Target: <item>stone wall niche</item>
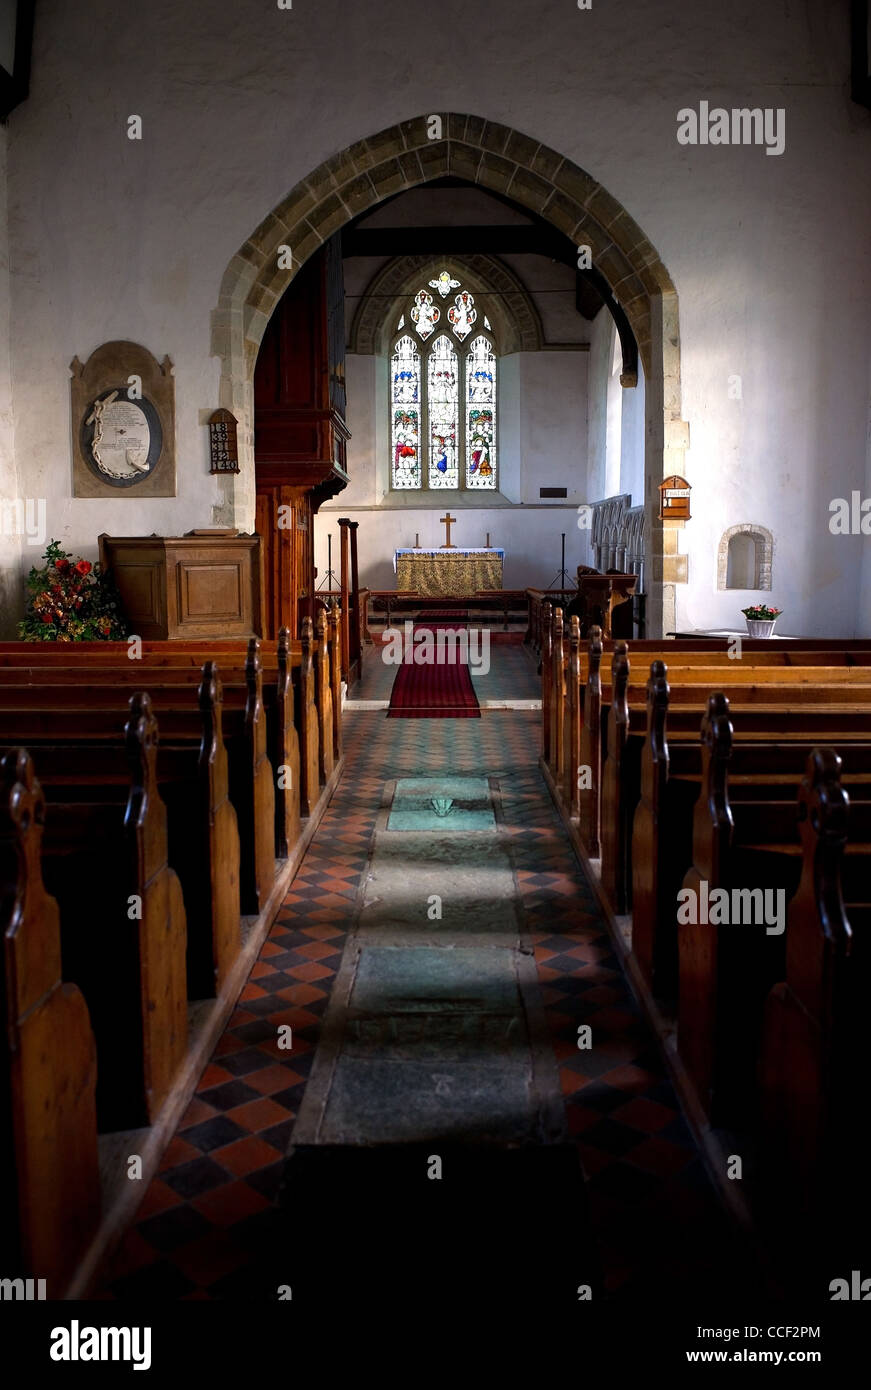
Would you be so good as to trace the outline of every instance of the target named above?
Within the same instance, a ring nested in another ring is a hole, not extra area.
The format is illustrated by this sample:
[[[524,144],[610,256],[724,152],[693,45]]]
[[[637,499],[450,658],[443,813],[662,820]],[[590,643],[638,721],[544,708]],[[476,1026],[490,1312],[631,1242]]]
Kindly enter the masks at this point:
[[[722,590],[770,590],[772,586],[773,535],[768,529],[754,523],[742,523],[728,529],[722,536],[718,550],[717,589]]]

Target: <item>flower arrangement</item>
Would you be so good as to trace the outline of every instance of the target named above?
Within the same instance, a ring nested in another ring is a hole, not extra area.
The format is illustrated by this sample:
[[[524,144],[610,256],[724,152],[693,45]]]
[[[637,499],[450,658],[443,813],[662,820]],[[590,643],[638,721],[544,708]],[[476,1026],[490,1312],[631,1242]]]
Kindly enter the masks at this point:
[[[764,604],[752,605],[741,610],[744,616],[751,621],[771,621],[776,619],[783,611],[773,607],[769,607]]]
[[[27,580],[29,594],[25,618],[18,625],[19,637],[28,641],[79,641],[123,639],[127,634],[119,597],[112,581],[100,566],[83,559],[73,560],[57,541],[51,540],[42,558],[47,563],[41,568],[32,567]]]

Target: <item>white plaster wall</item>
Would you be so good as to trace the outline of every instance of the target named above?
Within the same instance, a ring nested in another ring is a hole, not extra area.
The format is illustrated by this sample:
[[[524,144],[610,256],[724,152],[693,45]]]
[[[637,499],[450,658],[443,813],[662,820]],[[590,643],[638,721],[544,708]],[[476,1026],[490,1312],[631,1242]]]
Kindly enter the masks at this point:
[[[7,130],[0,125],[0,639],[15,636],[14,622],[21,599],[19,591],[22,552],[26,547],[21,534],[22,520],[26,531],[28,512],[19,510],[24,502],[19,488],[14,451],[13,411],[10,342],[10,275],[6,193]],[[39,509],[30,511],[31,519],[38,523]]]
[[[593,502],[608,496],[606,463],[607,449],[608,400],[611,360],[615,330],[613,318],[603,308],[593,321],[588,359],[587,428],[587,495],[584,501]]]
[[[848,102],[848,6],[841,0],[805,7],[757,1],[627,0],[582,11],[562,0],[506,0],[494,25],[491,10],[407,0],[402,29],[416,38],[403,63],[389,20],[395,11],[326,0],[281,11],[262,0],[215,0],[206,7],[155,0],[146,7],[60,0],[37,8],[31,95],[9,122],[9,201],[15,437],[23,491],[50,498],[48,532],[93,555],[98,531],[177,531],[210,523],[217,499],[199,413],[217,405],[218,363],[209,357],[209,319],[227,263],[268,210],[306,173],[362,136],[431,111],[468,110],[516,128],[578,162],[618,198],[658,249],[680,295],[684,417],[690,423],[693,518],[680,538],[690,557],[691,586],[677,589],[681,626],[706,626],[731,617],[735,598],[715,591],[715,547],[724,526],[755,519],[775,531],[775,601],[787,610],[790,632],[853,631],[859,622],[858,577],[868,541],[828,534],[828,500],[865,485],[871,267],[866,253],[871,210],[871,115]],[[130,337],[176,363],[179,500],[70,501],[69,362],[111,337]],[[701,101],[786,108],[786,153],[770,158],[761,147],[683,147],[676,143],[676,112]],[[421,68],[416,54],[439,49],[453,25],[464,35],[448,63]],[[744,380],[743,402],[728,401],[724,379],[736,371]],[[144,140],[126,140],[126,117],[143,115]]]
[[[638,371],[638,381],[635,387],[621,388],[621,441],[620,492],[630,494],[633,506],[640,505],[644,499],[645,411],[645,390],[643,366],[639,358]]]

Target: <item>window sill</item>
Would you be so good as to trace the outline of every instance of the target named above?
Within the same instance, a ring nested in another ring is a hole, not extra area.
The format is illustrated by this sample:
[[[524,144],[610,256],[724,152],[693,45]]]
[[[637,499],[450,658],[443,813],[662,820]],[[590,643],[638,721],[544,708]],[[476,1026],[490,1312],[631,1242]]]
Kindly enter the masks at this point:
[[[486,509],[521,505],[508,498],[498,490],[462,490],[424,491],[410,490],[392,490],[382,495],[377,505],[383,509],[419,510],[440,509],[444,507],[459,509]]]

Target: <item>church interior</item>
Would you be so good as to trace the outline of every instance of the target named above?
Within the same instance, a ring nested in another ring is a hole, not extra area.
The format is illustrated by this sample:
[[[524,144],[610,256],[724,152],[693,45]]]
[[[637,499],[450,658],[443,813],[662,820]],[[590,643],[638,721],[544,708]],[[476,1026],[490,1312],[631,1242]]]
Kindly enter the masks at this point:
[[[0,1303],[29,1301],[103,1325],[237,1303],[317,1317],[350,1259],[359,1308],[515,1308],[567,1312],[590,1338],[652,1318],[674,1359],[821,1360],[846,1344],[853,1307],[832,1327],[832,1305],[871,1300],[871,1215],[863,1140],[863,1013],[871,914],[871,8],[866,0],[789,4],[564,0],[491,9],[243,0],[124,7],[9,0],[0,7],[0,851],[3,1041],[0,1063]]]

